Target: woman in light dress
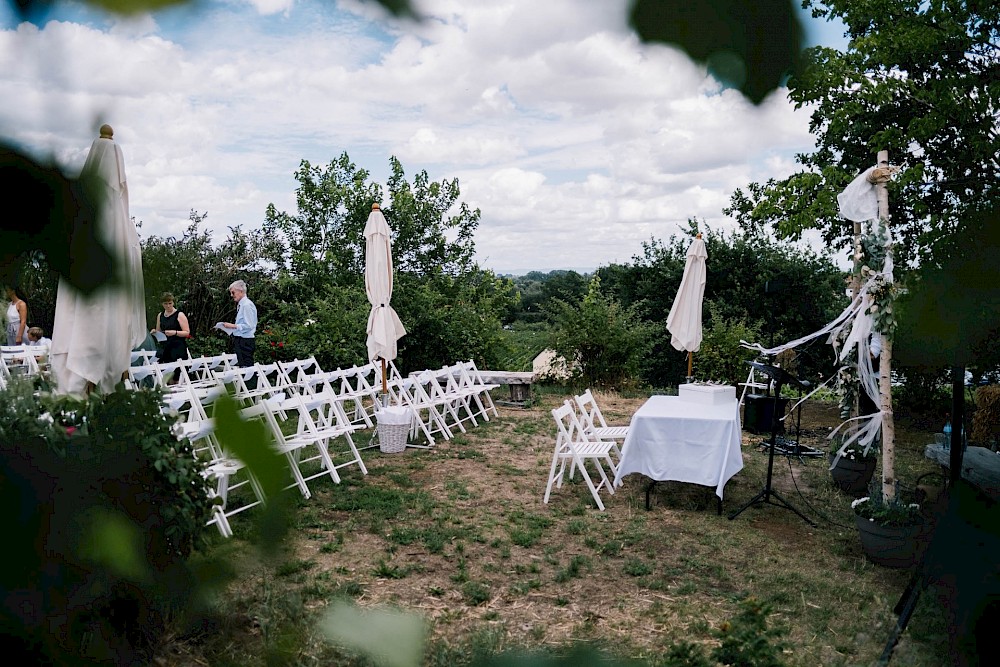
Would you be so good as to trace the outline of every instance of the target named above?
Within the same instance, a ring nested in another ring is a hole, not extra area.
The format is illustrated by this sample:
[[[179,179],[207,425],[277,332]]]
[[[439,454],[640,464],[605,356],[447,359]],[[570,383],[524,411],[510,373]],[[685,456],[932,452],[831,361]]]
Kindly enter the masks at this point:
[[[5,286],[5,291],[9,304],[6,313],[6,345],[12,346],[17,345],[21,345],[26,342],[25,333],[27,318],[27,307],[26,303],[17,290],[9,286]]]

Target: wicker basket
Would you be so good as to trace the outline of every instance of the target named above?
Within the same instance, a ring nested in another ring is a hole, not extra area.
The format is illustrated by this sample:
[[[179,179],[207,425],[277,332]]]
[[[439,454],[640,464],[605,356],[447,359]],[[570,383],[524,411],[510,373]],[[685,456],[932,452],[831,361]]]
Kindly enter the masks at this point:
[[[410,430],[411,416],[409,409],[400,407],[388,407],[379,410],[376,416],[380,451],[384,453],[399,453],[405,450],[407,438]]]

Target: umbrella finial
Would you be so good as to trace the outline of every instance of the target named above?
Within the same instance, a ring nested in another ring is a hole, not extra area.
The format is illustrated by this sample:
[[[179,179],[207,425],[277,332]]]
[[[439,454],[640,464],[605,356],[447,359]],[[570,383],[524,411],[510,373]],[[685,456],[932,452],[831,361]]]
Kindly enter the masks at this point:
[[[100,128],[100,138],[112,139],[113,135],[113,128],[108,124],[103,124]]]
[[[372,210],[379,210],[380,208],[379,202],[378,204],[377,202],[372,204]]]
[[[702,234],[701,232],[697,232],[695,238],[700,239],[702,239]]]

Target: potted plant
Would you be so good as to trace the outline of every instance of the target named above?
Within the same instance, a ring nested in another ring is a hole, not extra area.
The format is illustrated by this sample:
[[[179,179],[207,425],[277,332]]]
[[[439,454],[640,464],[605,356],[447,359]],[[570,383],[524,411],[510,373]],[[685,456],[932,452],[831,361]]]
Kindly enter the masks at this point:
[[[856,497],[862,495],[866,490],[874,474],[879,454],[879,450],[875,447],[871,447],[866,451],[855,443],[850,444],[842,452],[839,440],[829,454],[831,476],[835,485],[843,491]]]
[[[901,498],[899,492],[887,501],[880,492],[854,500],[852,504],[863,551],[870,561],[887,567],[904,568],[910,567],[917,561],[922,543],[922,536],[924,523],[919,504],[910,502]]]

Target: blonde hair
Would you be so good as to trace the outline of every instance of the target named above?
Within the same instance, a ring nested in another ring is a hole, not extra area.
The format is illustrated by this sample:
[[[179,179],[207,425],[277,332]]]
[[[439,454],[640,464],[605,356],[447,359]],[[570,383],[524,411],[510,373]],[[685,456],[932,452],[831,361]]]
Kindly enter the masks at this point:
[[[44,330],[39,327],[32,327],[27,330],[27,335],[33,339],[38,340],[44,337]]]

